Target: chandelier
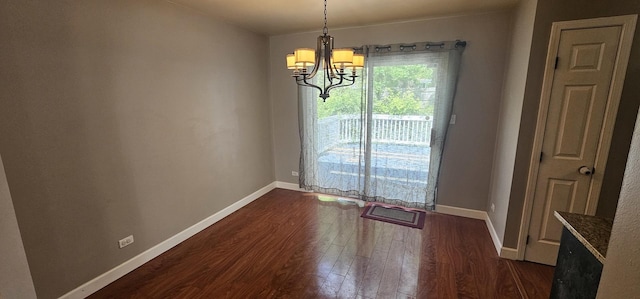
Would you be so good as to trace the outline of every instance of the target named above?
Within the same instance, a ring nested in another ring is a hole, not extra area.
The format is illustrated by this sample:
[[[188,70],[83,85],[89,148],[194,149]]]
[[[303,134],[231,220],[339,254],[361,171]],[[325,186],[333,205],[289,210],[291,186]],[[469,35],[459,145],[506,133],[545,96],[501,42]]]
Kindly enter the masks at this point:
[[[308,87],[314,88],[320,91],[320,96],[324,102],[329,96],[329,92],[334,88],[350,86],[355,83],[357,77],[356,70],[360,69],[364,67],[364,54],[355,54],[353,49],[349,48],[339,49],[334,49],[334,38],[328,35],[327,20],[327,0],[324,0],[324,21],[323,34],[317,38],[317,46],[315,50],[310,48],[299,48],[293,53],[286,56],[287,68],[293,70],[293,76],[298,85]],[[309,81],[318,74],[323,74],[323,78],[319,78],[322,82],[322,86],[316,85]]]

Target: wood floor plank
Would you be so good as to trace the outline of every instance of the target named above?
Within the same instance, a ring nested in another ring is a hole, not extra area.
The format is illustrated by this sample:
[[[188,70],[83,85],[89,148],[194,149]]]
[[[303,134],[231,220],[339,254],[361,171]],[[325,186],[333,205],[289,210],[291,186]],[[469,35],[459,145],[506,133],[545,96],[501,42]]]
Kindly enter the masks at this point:
[[[419,251],[420,251],[420,262],[418,270],[418,280],[416,294],[416,298],[435,298],[436,286],[439,283],[436,271],[436,245],[438,233],[437,230],[438,214],[429,212],[426,217],[425,224],[423,229]]]
[[[424,230],[414,229],[360,217],[363,208],[342,202],[321,201],[313,194],[277,189],[267,194],[92,295],[88,298],[364,298],[548,298],[554,268],[531,263],[508,261],[498,257],[483,221],[427,212]]]
[[[356,236],[358,246],[356,255],[365,257],[370,258],[372,255],[377,237],[379,234],[376,228],[377,225],[381,225],[379,221],[371,221],[368,219],[361,218],[361,220],[358,225],[359,226],[355,233],[355,238]]]
[[[344,276],[338,274],[330,273],[326,278],[321,288],[320,293],[322,297],[335,298],[339,292],[345,278]]]
[[[371,298],[376,298],[379,288],[389,251],[392,241],[394,227],[393,224],[383,223],[381,233],[377,239],[376,244],[363,279],[363,284],[368,287],[363,288],[359,295]]]
[[[367,269],[369,262],[369,257],[358,256],[356,255],[353,260],[345,277],[345,279],[338,293],[338,298],[355,298],[359,293],[363,292],[365,286],[362,282]]]
[[[416,296],[417,292],[418,279],[420,260],[421,237],[420,230],[414,229],[410,229],[406,236],[404,244],[404,254],[402,264],[402,269],[398,287],[398,293],[410,297]]]
[[[521,261],[507,261],[513,271],[514,278],[521,284],[522,288],[523,298],[532,299],[544,299],[549,298],[551,290],[550,288],[552,283],[554,267]]]
[[[439,298],[458,298],[458,291],[456,283],[455,270],[450,264],[436,262],[435,269],[435,274],[437,281],[435,289],[435,296],[431,295],[430,297]]]
[[[404,242],[400,240],[393,240],[390,248],[390,252],[387,256],[387,259],[384,270],[382,274],[380,286],[376,297],[383,298],[392,298],[397,295],[398,287],[402,269],[402,265],[404,258]]]
[[[357,241],[353,240],[347,243],[344,247],[341,253],[333,267],[331,271],[332,274],[336,274],[346,276],[352,263],[356,256],[357,248]]]

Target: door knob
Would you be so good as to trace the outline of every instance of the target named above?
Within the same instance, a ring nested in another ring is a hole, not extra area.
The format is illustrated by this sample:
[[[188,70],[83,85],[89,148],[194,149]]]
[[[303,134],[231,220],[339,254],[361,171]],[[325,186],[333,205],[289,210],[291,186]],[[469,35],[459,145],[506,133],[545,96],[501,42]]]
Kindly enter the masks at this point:
[[[594,169],[592,169],[586,166],[581,166],[578,170],[580,174],[586,175],[590,175],[594,173]]]

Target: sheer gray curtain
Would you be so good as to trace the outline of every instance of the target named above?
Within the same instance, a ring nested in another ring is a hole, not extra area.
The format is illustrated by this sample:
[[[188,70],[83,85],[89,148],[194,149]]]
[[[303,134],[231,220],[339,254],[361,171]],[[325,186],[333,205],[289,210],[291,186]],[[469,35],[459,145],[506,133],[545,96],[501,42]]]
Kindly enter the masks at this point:
[[[364,76],[360,76],[353,86],[332,90],[328,102],[338,100],[349,108],[329,114],[323,112],[325,107],[329,105],[319,98],[319,90],[305,87],[298,87],[298,108],[299,132],[301,140],[301,148],[299,168],[299,186],[310,191],[349,197],[361,197],[364,181],[364,165],[365,151],[364,129],[366,108]],[[344,144],[348,145],[349,149],[339,146]]]
[[[433,209],[435,205],[439,172],[451,115],[461,55],[466,43],[458,41],[433,43],[427,42],[363,47],[367,57],[367,65],[358,83],[353,86],[333,90],[325,103],[318,96],[317,91],[309,88],[299,88],[299,122],[301,142],[300,175],[300,186],[308,190],[418,208]]]

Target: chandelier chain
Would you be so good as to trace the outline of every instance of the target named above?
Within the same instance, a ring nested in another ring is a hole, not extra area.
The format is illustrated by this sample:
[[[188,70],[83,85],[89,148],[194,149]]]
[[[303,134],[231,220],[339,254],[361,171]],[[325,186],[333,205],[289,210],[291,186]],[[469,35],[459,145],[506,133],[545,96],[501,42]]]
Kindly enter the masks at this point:
[[[324,0],[324,21],[323,34],[326,35],[328,34],[327,21],[327,0]]]

